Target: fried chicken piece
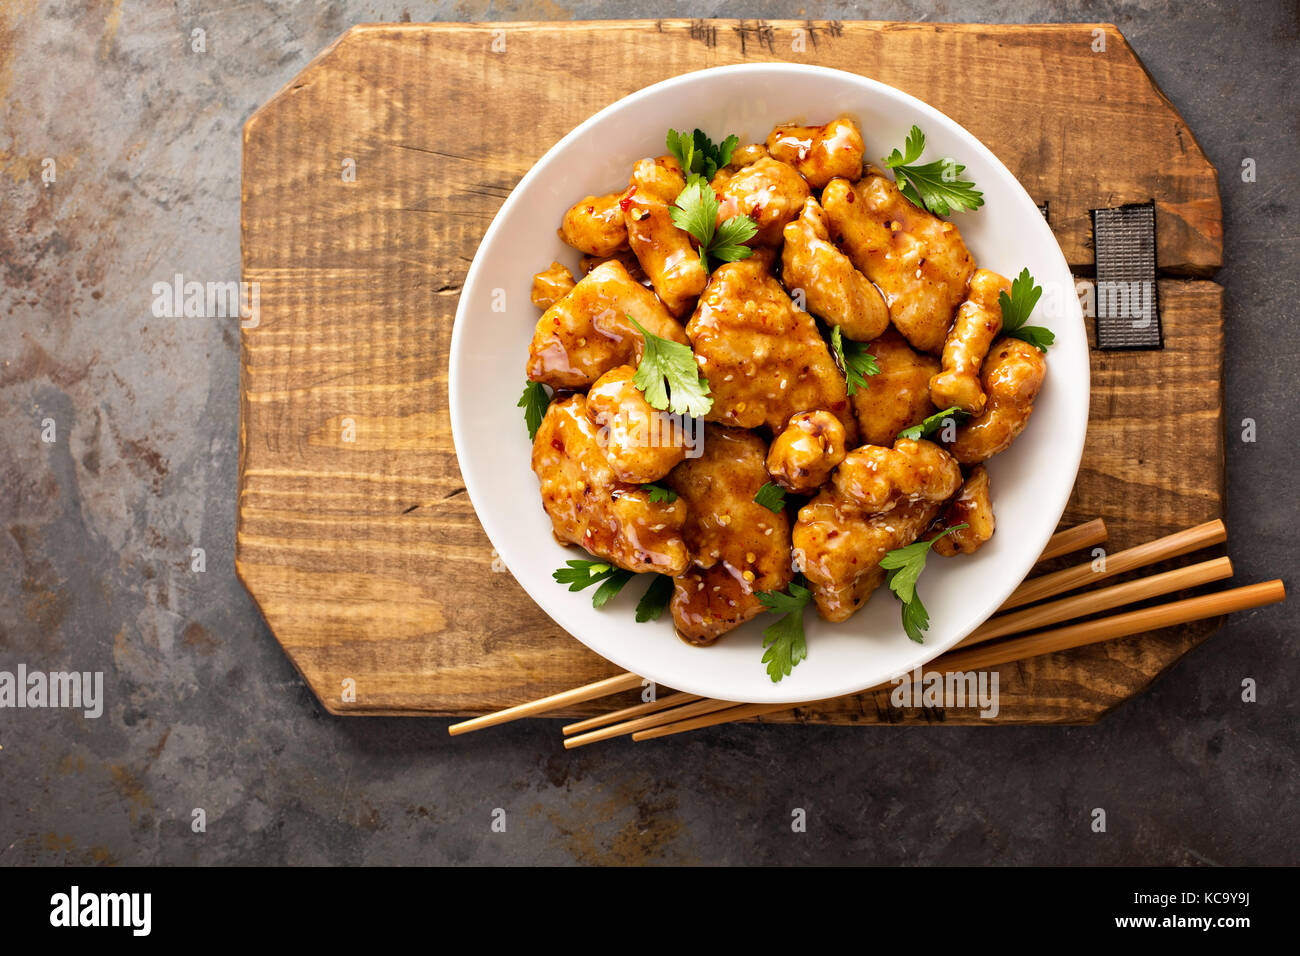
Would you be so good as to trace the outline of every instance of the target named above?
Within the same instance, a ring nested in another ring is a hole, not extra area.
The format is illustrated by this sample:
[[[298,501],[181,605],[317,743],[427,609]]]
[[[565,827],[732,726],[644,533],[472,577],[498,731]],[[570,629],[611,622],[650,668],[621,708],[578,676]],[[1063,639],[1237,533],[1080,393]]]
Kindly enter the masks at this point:
[[[758,226],[758,232],[749,244],[753,246],[780,246],[785,226],[795,219],[811,192],[805,179],[789,165],[764,156],[753,163],[734,172],[728,169],[720,170],[711,184],[720,199],[717,225],[734,216],[750,216]]]
[[[630,246],[663,303],[674,316],[683,316],[693,308],[696,299],[704,289],[708,276],[688,233],[680,229],[672,222],[670,210],[686,184],[679,164],[673,156],[662,156],[656,159],[642,159],[635,164],[630,182],[630,187],[623,200],[625,223]]]
[[[624,364],[605,373],[592,386],[587,395],[587,413],[598,427],[597,440],[618,479],[635,484],[657,482],[685,458],[685,424],[681,416],[657,410],[649,405],[642,391],[633,384],[634,368]]]
[[[970,554],[991,538],[996,527],[991,499],[988,471],[983,465],[977,465],[968,475],[954,498],[949,502],[925,535],[929,537],[961,524],[968,526],[951,532],[935,541],[933,550],[943,556],[950,557],[959,553]]]
[[[868,513],[881,514],[890,511],[901,503],[918,500],[945,501],[961,482],[960,468],[951,455],[938,445],[924,440],[899,439],[892,447],[866,445],[848,454],[832,476],[831,485],[841,499]]]
[[[577,544],[594,555],[633,572],[654,571],[670,575],[681,574],[689,564],[689,554],[682,534],[688,511],[681,498],[671,504],[651,502],[649,493],[636,485],[618,481],[597,440],[597,427],[589,416],[586,398],[578,394],[550,404],[535,438],[531,464],[540,481],[543,506],[552,520],[554,535],[559,542]]]
[[[843,117],[822,126],[808,126],[786,125],[776,127],[769,135],[766,143],[769,154],[776,159],[791,165],[801,173],[812,187],[819,189],[838,176],[854,182],[862,173],[865,148],[861,133],[851,119]]]
[[[580,268],[583,274],[588,274],[598,266],[610,261],[617,261],[624,266],[630,277],[642,285],[650,287],[651,282],[642,269],[639,261],[630,249],[625,249],[607,257],[583,256],[580,261]]]
[[[777,433],[796,412],[819,409],[833,412],[853,438],[857,428],[850,413],[845,382],[810,314],[795,309],[778,280],[768,271],[775,252],[763,249],[746,259],[716,268],[686,328],[703,375],[707,378],[714,401],[707,420],[748,428],[766,425]]]
[[[565,212],[559,232],[560,238],[569,245],[588,255],[600,257],[610,256],[628,246],[628,236],[620,201],[624,195],[621,191],[600,196],[588,196]]]
[[[548,309],[567,295],[576,286],[576,280],[567,268],[554,260],[548,268],[534,276],[531,293],[531,302],[540,309]]]
[[[764,143],[753,143],[738,146],[733,150],[728,163],[723,169],[735,171],[752,164],[760,159],[770,156]]]
[[[942,355],[943,370],[930,380],[930,392],[933,403],[939,408],[958,407],[973,415],[977,415],[985,408],[986,396],[980,385],[980,371],[990,346],[1002,327],[1002,318],[999,296],[1003,291],[1010,293],[1011,284],[1009,280],[990,270],[977,269],[971,278],[966,300],[962,303],[944,344]]]
[[[956,226],[910,203],[881,171],[870,167],[856,185],[839,178],[828,183],[821,198],[834,237],[860,271],[881,289],[894,324],[915,349],[939,354],[958,306],[964,299],[974,264]]]
[[[577,283],[570,293],[546,311],[540,318],[530,345],[526,372],[529,378],[558,388],[585,388],[610,369],[626,364],[635,366],[639,363],[644,345],[643,339],[628,319],[629,314],[652,334],[684,344],[688,341],[681,325],[672,317],[652,291],[634,281],[619,262],[612,260],[599,266]]]
[[[782,279],[787,290],[803,289],[808,310],[831,326],[839,325],[844,336],[855,341],[867,342],[880,336],[889,326],[889,311],[880,292],[830,240],[825,213],[815,198],[809,197],[804,204],[799,218],[785,226],[782,256]]]
[[[914,351],[901,334],[891,327],[880,337],[869,343],[868,350],[875,357],[880,373],[868,379],[868,389],[857,389],[851,399],[864,442],[875,445],[891,446],[901,430],[918,423],[934,411],[929,392],[929,381],[940,369],[939,361],[932,356]]]
[[[893,504],[886,512],[874,512],[861,506],[858,499],[842,493],[841,487],[870,487],[880,476],[881,466],[866,447],[849,454],[837,470],[831,485],[800,510],[792,535],[795,560],[808,581],[820,615],[831,622],[845,621],[864,605],[886,575],[878,564],[888,551],[911,544],[926,529],[961,482],[960,468],[945,452],[928,442],[903,442],[896,444],[897,458],[888,463],[886,478],[895,477],[898,487],[877,492]]]
[[[692,557],[692,565],[676,577],[671,609],[679,635],[692,644],[705,645],[764,611],[755,591],[784,590],[793,577],[789,520],[784,511],[777,515],[752,499],[769,478],[764,463],[767,449],[762,439],[749,431],[706,424],[702,456],[682,462],[665,481],[679,495],[678,502],[686,507],[687,518],[683,533]]]
[[[790,418],[786,427],[774,440],[768,452],[766,466],[773,480],[788,491],[799,493],[810,493],[825,483],[831,472],[846,456],[846,434],[843,424],[830,412],[818,410],[798,413]]]
[[[973,465],[982,462],[1006,449],[1025,428],[1045,376],[1046,366],[1044,355],[1035,347],[1017,338],[1004,338],[996,342],[984,363],[980,381],[988,400],[981,414],[957,428],[955,440],[947,449],[962,465]]]

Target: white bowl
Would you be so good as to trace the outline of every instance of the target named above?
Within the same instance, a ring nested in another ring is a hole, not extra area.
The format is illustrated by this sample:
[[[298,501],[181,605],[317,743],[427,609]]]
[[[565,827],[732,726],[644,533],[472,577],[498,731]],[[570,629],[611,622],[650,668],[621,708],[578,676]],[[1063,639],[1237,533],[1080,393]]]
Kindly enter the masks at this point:
[[[565,630],[617,666],[669,687],[713,698],[760,703],[815,701],[857,692],[914,669],[951,647],[989,617],[1028,573],[1059,521],[1073,486],[1085,438],[1089,396],[1088,344],[1067,262],[1033,200],[996,156],[961,126],[923,102],[881,83],[848,72],[790,64],[752,64],[709,69],[676,77],[631,94],[586,120],[551,148],[521,180],[486,231],[461,292],[451,343],[449,381],[453,436],[468,494],[495,549],[523,588]],[[525,354],[540,312],[530,303],[531,276],[556,259],[577,272],[579,256],[555,234],[565,209],[583,197],[624,188],[634,160],[664,154],[666,130],[703,128],[716,141],[733,132],[745,143],[762,141],[775,124],[791,121],[826,122],[844,112],[859,120],[871,162],[900,147],[913,123],[926,133],[925,161],[951,155],[985,194],[978,211],[953,215],[978,265],[1011,277],[1027,267],[1045,291],[1032,320],[1055,331],[1047,377],[1029,425],[1011,449],[989,461],[997,525],[995,536],[975,555],[950,559],[932,556],[918,586],[932,619],[924,645],[911,642],[901,630],[899,601],[883,586],[864,609],[844,624],[828,624],[810,606],[805,613],[808,656],[781,683],[772,683],[761,663],[761,630],[776,619],[767,613],[703,649],[678,640],[667,609],[658,622],[635,623],[632,608],[646,585],[636,578],[601,611],[591,608],[591,589],[573,594],[552,579],[553,571],[582,552],[556,544],[543,508],[518,398],[524,383]],[[492,310],[497,292],[505,291],[505,312]]]

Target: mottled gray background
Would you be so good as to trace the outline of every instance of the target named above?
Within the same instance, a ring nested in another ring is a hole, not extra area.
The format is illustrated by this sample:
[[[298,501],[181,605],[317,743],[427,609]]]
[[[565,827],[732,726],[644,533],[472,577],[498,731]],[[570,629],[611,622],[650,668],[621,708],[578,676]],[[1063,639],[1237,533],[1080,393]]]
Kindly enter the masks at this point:
[[[101,3],[6,0],[0,8],[0,263],[5,281],[0,297],[0,665],[105,670],[109,707],[97,722],[65,711],[0,710],[0,863],[781,862],[1298,863],[1295,603],[1240,615],[1144,694],[1090,729],[728,727],[651,745],[610,744],[565,755],[550,721],[526,722],[453,742],[442,719],[332,719],[301,683],[232,572],[239,343],[234,322],[152,319],[150,284],[175,272],[221,281],[239,276],[239,133],[245,119],[349,25],[366,21],[706,16],[1116,22],[1220,169],[1226,229],[1228,471],[1230,548],[1242,582],[1292,574],[1296,486],[1292,448],[1297,354],[1297,8],[1295,3],[1007,3],[875,4],[463,2],[457,3],[134,0]],[[1242,184],[1238,171],[1244,156],[1258,161],[1258,183]],[[188,55],[189,32],[206,29],[208,54]],[[1259,680],[1259,703],[1240,703],[1241,679]],[[507,834],[489,832],[492,807],[509,810]],[[207,573],[188,571],[191,546],[207,549]],[[1089,812],[1106,807],[1109,833],[1090,833]],[[41,158],[57,159],[57,184],[41,186]],[[1237,422],[1258,420],[1259,442],[1242,444]],[[791,807],[808,809],[808,832],[790,832]],[[58,442],[40,443],[39,421],[58,421]],[[191,808],[207,810],[207,833],[190,832]]]

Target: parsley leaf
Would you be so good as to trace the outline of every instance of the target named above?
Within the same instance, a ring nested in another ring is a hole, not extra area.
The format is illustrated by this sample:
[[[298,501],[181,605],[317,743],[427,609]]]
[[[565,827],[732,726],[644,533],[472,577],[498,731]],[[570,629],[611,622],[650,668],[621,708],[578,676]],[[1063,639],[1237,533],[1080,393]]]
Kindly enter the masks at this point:
[[[983,204],[983,193],[974,188],[975,183],[958,179],[966,167],[950,159],[944,159],[921,165],[914,165],[924,151],[925,137],[919,127],[913,125],[905,143],[905,155],[896,148],[883,161],[886,167],[893,169],[899,189],[909,200],[937,215],[948,216],[952,210],[965,211],[977,208]]]
[[[778,485],[769,481],[764,484],[755,495],[753,501],[775,513],[780,514],[784,508],[786,491]]]
[[[644,339],[643,355],[632,380],[634,385],[644,393],[647,403],[657,410],[669,410],[673,413],[701,417],[709,412],[713,404],[707,380],[700,375],[699,368],[692,350],[686,345],[659,337],[645,330],[635,319],[628,315],[628,319]]]
[[[1021,339],[1043,352],[1054,343],[1054,333],[1044,327],[1024,325],[1042,295],[1042,288],[1036,285],[1028,269],[1024,268],[1013,282],[1010,296],[1004,291],[998,295],[1002,314],[1002,333],[1008,336]]]
[[[667,575],[655,574],[651,583],[636,606],[635,618],[636,622],[645,622],[659,619],[664,609],[670,600],[674,590],[673,579]]]
[[[904,439],[919,440],[923,438],[928,438],[942,426],[948,418],[960,423],[969,414],[956,405],[929,415],[919,423],[904,429],[898,433],[897,438]]]
[[[698,243],[701,266],[709,272],[709,256],[724,261],[738,261],[749,257],[754,250],[743,244],[757,234],[757,224],[747,216],[733,216],[717,226],[719,202],[711,186],[700,177],[689,180],[669,211],[674,225],[691,235]]]
[[[868,352],[865,344],[850,340],[843,339],[840,326],[836,324],[832,331],[832,346],[836,360],[845,375],[848,395],[852,397],[860,386],[864,390],[870,387],[865,377],[879,374],[880,370],[875,357]]]
[[[603,562],[581,559],[566,561],[566,567],[558,569],[553,572],[553,578],[560,584],[570,584],[569,591],[574,592],[579,591],[605,578],[613,569],[612,565]]]
[[[727,165],[735,148],[739,145],[739,139],[734,135],[727,136],[721,144],[715,145],[703,131],[697,128],[693,134],[671,129],[667,133],[666,144],[669,151],[678,161],[685,176],[690,179],[693,174],[711,180],[719,168]]]
[[[743,244],[756,235],[758,228],[756,222],[747,216],[733,216],[717,227],[714,239],[709,248],[708,254],[717,259],[729,262],[739,261],[752,255],[753,249]]]
[[[566,567],[553,571],[553,578],[559,583],[569,585],[569,592],[577,592],[599,582],[600,586],[593,595],[592,601],[593,607],[600,608],[619,592],[633,575],[630,571],[614,567],[608,563],[582,559],[566,561]]]
[[[914,596],[912,601],[902,605],[901,616],[902,625],[905,633],[909,639],[917,643],[924,643],[924,632],[928,629],[930,621],[928,612],[918,596]]]
[[[666,142],[667,149],[677,160],[685,176],[689,176],[695,169],[694,139],[691,134],[670,128],[667,133]]]
[[[948,528],[928,541],[917,541],[907,546],[889,551],[880,561],[880,567],[891,572],[888,579],[888,586],[902,603],[902,622],[905,634],[916,643],[924,643],[924,631],[929,627],[929,616],[916,590],[917,581],[926,564],[928,554],[935,541],[951,532],[967,527],[965,523]]]
[[[625,584],[633,577],[633,573],[624,569],[614,569],[610,576],[603,580],[592,597],[592,607],[598,609],[602,607],[612,598],[619,593]]]
[[[641,485],[642,490],[649,492],[649,499],[651,503],[672,503],[676,501],[678,497],[677,493],[671,489],[654,483],[647,483]]]
[[[756,592],[756,596],[767,610],[785,615],[763,631],[764,640],[762,646],[766,649],[760,662],[767,664],[767,673],[774,683],[780,682],[799,662],[808,656],[802,621],[803,609],[811,599],[811,590],[792,581],[787,592]]]
[[[550,402],[551,398],[544,385],[534,381],[526,381],[525,387],[516,407],[525,408],[525,421],[530,440],[534,440]]]

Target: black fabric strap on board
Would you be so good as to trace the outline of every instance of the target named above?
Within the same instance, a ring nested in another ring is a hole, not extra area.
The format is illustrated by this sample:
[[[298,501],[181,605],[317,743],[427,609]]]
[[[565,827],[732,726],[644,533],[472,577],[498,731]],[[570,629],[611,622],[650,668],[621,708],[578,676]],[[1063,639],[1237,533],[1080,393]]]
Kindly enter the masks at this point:
[[[1096,348],[1103,350],[1163,349],[1163,338],[1157,299],[1156,274],[1155,210],[1154,202],[1091,210],[1093,226],[1096,272],[1095,300],[1096,318]]]

